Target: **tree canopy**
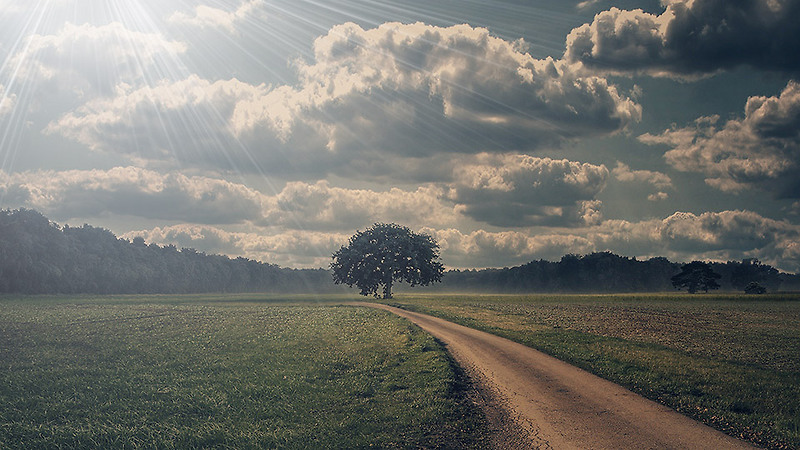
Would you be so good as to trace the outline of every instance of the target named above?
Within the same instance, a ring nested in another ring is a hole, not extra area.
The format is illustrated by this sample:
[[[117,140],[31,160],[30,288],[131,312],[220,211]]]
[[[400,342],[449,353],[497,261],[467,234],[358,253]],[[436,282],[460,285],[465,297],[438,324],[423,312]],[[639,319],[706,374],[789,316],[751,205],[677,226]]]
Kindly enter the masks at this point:
[[[384,298],[392,298],[392,286],[395,281],[409,283],[412,287],[418,285],[427,285],[441,280],[443,273],[443,265],[439,260],[439,245],[430,235],[422,233],[414,233],[407,227],[395,224],[377,223],[363,231],[358,231],[351,237],[347,246],[343,246],[333,254],[330,266],[335,283],[359,287],[361,295],[372,295],[377,297],[380,290]]]
[[[673,286],[678,289],[687,288],[688,292],[693,294],[701,289],[707,292],[711,289],[717,289],[721,286],[715,281],[722,277],[711,269],[711,265],[705,262],[699,261],[694,261],[690,263],[684,264],[681,268],[681,272],[671,278]]]

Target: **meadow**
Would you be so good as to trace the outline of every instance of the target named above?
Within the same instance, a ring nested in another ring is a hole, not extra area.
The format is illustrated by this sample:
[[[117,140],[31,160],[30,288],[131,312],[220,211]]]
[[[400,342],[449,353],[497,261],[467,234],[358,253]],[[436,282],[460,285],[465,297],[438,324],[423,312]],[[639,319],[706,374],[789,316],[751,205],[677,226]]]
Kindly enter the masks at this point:
[[[386,312],[316,301],[250,296],[127,296],[119,297],[50,297],[0,298],[0,449],[63,448],[405,448],[463,446],[481,448],[487,426],[466,394],[468,383],[441,346],[418,328]]]
[[[743,296],[734,294],[662,295],[540,295],[523,296],[413,295],[406,294],[388,302],[393,305],[438,316],[472,327],[500,335],[538,349],[613,381],[725,432],[768,448],[800,448],[800,295]]]
[[[414,326],[384,311],[342,305],[354,296],[177,295],[173,296],[135,296],[80,296],[0,297],[0,448],[409,448],[430,447],[481,448],[492,442],[488,424],[470,396],[469,383],[438,342]],[[386,303],[435,315],[522,342],[620,384],[719,429],[769,448],[800,448],[800,296],[674,295],[415,295],[404,292]]]

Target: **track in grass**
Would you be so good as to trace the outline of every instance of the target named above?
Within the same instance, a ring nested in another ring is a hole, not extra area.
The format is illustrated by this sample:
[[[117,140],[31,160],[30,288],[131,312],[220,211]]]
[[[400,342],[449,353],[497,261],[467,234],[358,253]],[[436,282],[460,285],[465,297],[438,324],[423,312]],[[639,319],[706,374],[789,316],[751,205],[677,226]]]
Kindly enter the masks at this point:
[[[527,448],[588,448],[607,449],[630,448],[711,448],[744,449],[752,447],[654,402],[645,399],[619,386],[528,347],[500,337],[430,316],[384,305],[364,304],[373,307],[388,310],[410,320],[445,343],[458,362],[495,392],[520,427],[525,429],[529,440]]]
[[[502,336],[557,357],[625,387],[734,436],[746,439],[768,448],[800,448],[800,295],[745,296],[725,294],[703,295],[647,295],[535,295],[523,296],[501,295],[400,295],[392,302],[404,308],[430,314]]]

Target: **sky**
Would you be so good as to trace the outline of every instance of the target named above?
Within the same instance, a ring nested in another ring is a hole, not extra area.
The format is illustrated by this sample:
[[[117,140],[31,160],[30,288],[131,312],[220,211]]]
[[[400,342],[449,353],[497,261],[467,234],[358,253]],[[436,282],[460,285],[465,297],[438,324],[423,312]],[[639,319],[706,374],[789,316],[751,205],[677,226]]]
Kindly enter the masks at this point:
[[[376,223],[397,223],[433,236],[440,245],[442,262],[449,268],[508,267],[539,259],[558,260],[564,255],[606,251],[637,258],[664,256],[674,261],[758,259],[790,273],[800,270],[800,0],[664,0],[660,1],[465,0],[0,0],[0,209],[35,208],[60,225],[105,227],[123,238],[250,258],[287,267],[327,267],[333,254],[351,235]]]

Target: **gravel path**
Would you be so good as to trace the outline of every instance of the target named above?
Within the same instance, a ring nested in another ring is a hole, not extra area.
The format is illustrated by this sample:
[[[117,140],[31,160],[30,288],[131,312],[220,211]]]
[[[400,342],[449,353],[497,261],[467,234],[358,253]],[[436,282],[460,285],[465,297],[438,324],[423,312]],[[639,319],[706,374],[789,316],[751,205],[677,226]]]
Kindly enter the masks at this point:
[[[454,358],[478,384],[483,396],[492,399],[488,408],[503,408],[502,415],[512,422],[498,432],[508,435],[499,439],[499,446],[509,448],[526,447],[548,449],[590,448],[595,449],[718,449],[754,448],[750,445],[686,417],[669,408],[646,399],[619,386],[533,349],[500,337],[430,316],[379,304],[356,303],[362,305],[386,310],[408,319],[444,343]]]

